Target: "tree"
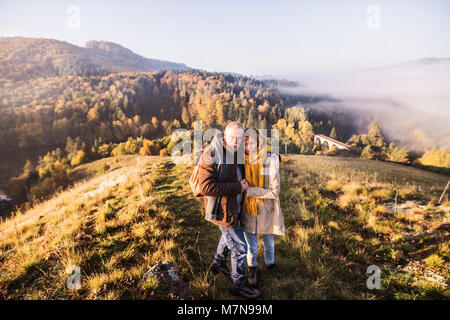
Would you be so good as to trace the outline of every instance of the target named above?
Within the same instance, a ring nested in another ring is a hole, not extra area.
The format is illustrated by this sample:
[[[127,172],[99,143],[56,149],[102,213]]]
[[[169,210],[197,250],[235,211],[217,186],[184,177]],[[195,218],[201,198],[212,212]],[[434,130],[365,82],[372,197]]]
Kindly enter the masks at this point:
[[[308,119],[307,112],[303,107],[299,106],[296,106],[286,109],[285,114],[285,118],[288,123],[292,123],[295,125],[300,122],[303,121],[307,121]]]
[[[423,165],[428,166],[432,166],[442,168],[450,168],[450,151],[441,150],[439,147],[437,147],[430,151],[427,151],[422,157],[417,160],[417,163]]]
[[[187,107],[183,107],[181,117],[181,121],[182,119],[183,124],[187,126],[190,122],[190,117],[188,112],[186,108]]]
[[[266,117],[262,117],[262,118],[259,122],[258,128],[261,129],[269,129],[269,127],[268,122]]]
[[[370,160],[370,159],[374,159],[374,153],[370,145],[367,145],[363,150],[361,154],[361,159]]]
[[[370,124],[369,129],[368,135],[370,140],[370,144],[374,147],[382,148],[385,147],[386,143],[380,128],[378,121],[375,121]]]
[[[249,111],[247,120],[246,125],[247,129],[248,128],[256,127],[257,125],[256,115],[256,111],[255,108],[251,107]]]
[[[95,106],[88,111],[88,115],[87,116],[88,120],[94,122],[100,118],[100,114],[97,108],[97,106]]]
[[[394,143],[391,143],[387,151],[386,156],[387,156],[387,160],[394,162],[404,163],[408,163],[409,161],[409,154],[407,150],[406,149],[397,147]]]
[[[271,125],[276,124],[278,120],[282,118],[282,113],[278,104],[276,104],[275,107],[272,108],[269,114],[269,118],[270,122]]]
[[[164,119],[161,123],[161,125],[163,132],[164,135],[168,135],[172,132],[169,131],[171,130],[169,121],[165,120]]]
[[[111,156],[115,157],[124,155],[126,154],[125,147],[125,143],[120,143],[119,145],[114,148],[111,152]]]
[[[76,145],[74,140],[73,140],[71,136],[67,137],[66,142],[65,151],[68,153],[66,154],[71,154],[75,153],[76,149]]]
[[[151,120],[153,127],[157,130],[159,127],[159,123],[158,119],[154,116],[154,118],[153,116]]]
[[[35,170],[35,166],[33,164],[31,160],[27,159],[25,164],[23,168],[21,176],[26,177],[27,180],[32,174]]]
[[[149,155],[151,154],[150,147],[150,141],[146,139],[144,139],[143,146],[140,148],[139,153],[141,155]]]
[[[307,154],[311,153],[314,146],[314,133],[312,124],[308,121],[304,120],[299,123],[300,128],[299,132],[300,144],[300,149],[301,153],[306,154]]]
[[[329,137],[333,139],[337,139],[337,135],[335,127],[333,127],[330,133]]]
[[[129,106],[129,102],[128,97],[126,94],[123,100],[123,109],[126,111],[128,111]]]
[[[76,153],[76,156],[72,158],[71,163],[72,166],[76,166],[81,164],[85,161],[86,155],[84,151],[80,150]]]
[[[369,125],[369,129],[368,132],[369,136],[373,137],[377,137],[382,136],[381,129],[378,121],[374,121]]]

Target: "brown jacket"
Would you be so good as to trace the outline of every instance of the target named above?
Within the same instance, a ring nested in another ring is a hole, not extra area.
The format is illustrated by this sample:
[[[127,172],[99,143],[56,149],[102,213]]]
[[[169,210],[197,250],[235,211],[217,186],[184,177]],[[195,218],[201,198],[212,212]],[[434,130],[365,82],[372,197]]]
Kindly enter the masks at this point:
[[[243,165],[238,165],[236,153],[229,152],[235,159],[230,163],[225,163],[231,161],[225,161],[227,149],[224,147],[223,134],[219,133],[213,139],[208,147],[203,152],[199,164],[199,180],[204,198],[205,214],[205,219],[217,225],[230,228],[239,225],[239,217],[237,196],[243,191],[237,175],[238,166],[240,167],[243,180],[244,170]]]

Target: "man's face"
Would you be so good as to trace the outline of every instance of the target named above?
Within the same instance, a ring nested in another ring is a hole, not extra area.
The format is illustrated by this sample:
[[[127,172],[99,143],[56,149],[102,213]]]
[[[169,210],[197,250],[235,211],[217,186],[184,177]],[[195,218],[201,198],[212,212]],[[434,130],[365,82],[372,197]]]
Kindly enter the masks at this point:
[[[225,131],[224,135],[224,139],[227,146],[235,152],[236,152],[242,142],[244,134],[244,132],[241,128],[236,126],[237,127],[232,127]]]

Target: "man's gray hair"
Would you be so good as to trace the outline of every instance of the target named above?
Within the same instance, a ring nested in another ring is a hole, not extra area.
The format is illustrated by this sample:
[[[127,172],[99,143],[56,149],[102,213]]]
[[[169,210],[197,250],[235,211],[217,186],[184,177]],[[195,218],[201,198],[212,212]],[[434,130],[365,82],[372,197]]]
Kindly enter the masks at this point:
[[[226,127],[224,131],[226,131],[234,127],[237,127],[243,130],[244,132],[245,130],[243,126],[240,122],[236,121],[233,121],[229,123]]]

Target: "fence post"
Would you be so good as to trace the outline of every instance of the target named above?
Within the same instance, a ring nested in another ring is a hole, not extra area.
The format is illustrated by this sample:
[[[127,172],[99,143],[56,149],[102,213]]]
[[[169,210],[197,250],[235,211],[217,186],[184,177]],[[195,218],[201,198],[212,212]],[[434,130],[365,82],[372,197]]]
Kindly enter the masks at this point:
[[[449,180],[439,200],[439,203],[440,205],[446,192],[450,185],[450,180]]]

